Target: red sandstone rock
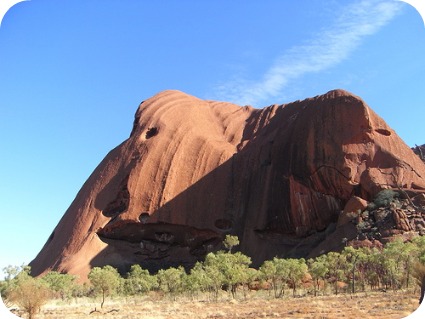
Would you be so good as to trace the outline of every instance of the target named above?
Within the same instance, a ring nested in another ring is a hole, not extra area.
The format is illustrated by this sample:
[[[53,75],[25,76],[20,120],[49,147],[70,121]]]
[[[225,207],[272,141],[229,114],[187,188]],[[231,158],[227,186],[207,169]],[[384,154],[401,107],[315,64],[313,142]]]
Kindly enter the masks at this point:
[[[273,105],[260,110],[224,102],[204,101],[178,91],[165,91],[143,102],[138,108],[130,137],[107,155],[87,180],[38,255],[31,263],[33,274],[37,275],[52,269],[79,275],[83,281],[91,267],[109,264],[125,271],[131,264],[138,263],[151,270],[180,264],[190,266],[210,251],[220,248],[221,239],[228,233],[238,235],[241,241],[240,249],[253,258],[254,266],[277,255],[284,256],[295,248],[305,236],[323,230],[332,222],[336,222],[339,213],[353,195],[370,201],[381,188],[396,187],[396,183],[410,189],[425,189],[425,165],[385,122],[370,109],[360,98],[342,90],[334,90],[320,96],[284,105]]]
[[[408,218],[406,214],[403,210],[399,209],[395,209],[391,212],[393,213],[393,218],[397,228],[406,232],[413,230],[413,229],[409,222]]]
[[[349,241],[349,245],[355,248],[375,248],[382,249],[383,247],[382,243],[380,241],[376,240],[371,241],[367,239],[363,240],[354,240],[350,242]]]
[[[425,194],[421,193],[423,194],[420,194],[416,196],[412,199],[413,202],[416,206],[425,207]]]
[[[344,212],[347,213],[358,212],[360,211],[361,212],[367,208],[368,204],[368,202],[360,197],[354,196],[349,199],[344,208]]]
[[[359,212],[361,212],[367,208],[368,202],[365,200],[359,197],[356,196],[352,196],[348,201],[345,206],[343,211],[341,213],[338,218],[337,227],[338,227],[352,221],[352,220],[357,218],[358,216],[359,218]]]

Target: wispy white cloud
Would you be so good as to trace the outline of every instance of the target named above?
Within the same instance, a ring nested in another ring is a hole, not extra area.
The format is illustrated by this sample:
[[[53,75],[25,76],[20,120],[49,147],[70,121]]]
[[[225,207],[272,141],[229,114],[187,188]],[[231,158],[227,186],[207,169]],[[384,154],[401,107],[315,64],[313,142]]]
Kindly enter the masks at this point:
[[[277,58],[260,79],[250,80],[243,78],[234,79],[217,87],[217,98],[242,104],[256,105],[271,98],[281,95],[290,82],[308,73],[319,72],[325,70],[342,62],[359,46],[364,38],[376,33],[392,19],[400,9],[400,2],[393,0],[360,0],[345,7],[333,23],[316,34],[306,44],[293,47]]]

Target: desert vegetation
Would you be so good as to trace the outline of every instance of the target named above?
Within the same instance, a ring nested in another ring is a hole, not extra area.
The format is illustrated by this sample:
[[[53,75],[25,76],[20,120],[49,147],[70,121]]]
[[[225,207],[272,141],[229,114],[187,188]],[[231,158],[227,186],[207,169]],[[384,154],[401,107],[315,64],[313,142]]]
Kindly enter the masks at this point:
[[[29,267],[8,267],[4,269],[6,279],[1,282],[1,292],[8,304],[18,306],[21,315],[25,313],[28,318],[35,318],[41,307],[49,301],[55,300],[56,304],[66,303],[65,309],[70,304],[79,302],[91,305],[86,314],[95,313],[106,314],[115,309],[123,309],[139,302],[169,302],[167,307],[174,303],[199,303],[207,305],[244,304],[263,304],[273,308],[277,301],[289,304],[304,303],[303,298],[310,301],[304,307],[326,304],[325,300],[329,300],[360,303],[359,295],[371,300],[377,296],[408,296],[408,311],[413,311],[418,303],[425,272],[425,237],[419,236],[414,238],[409,242],[394,240],[381,248],[356,248],[348,246],[341,252],[333,252],[309,259],[286,259],[276,257],[263,263],[259,269],[250,268],[251,258],[239,252],[231,253],[232,249],[237,243],[237,238],[228,236],[225,245],[229,250],[208,254],[203,262],[198,262],[189,272],[181,267],[160,270],[155,274],[151,274],[139,265],[132,266],[129,272],[123,275],[111,266],[93,268],[89,275],[90,283],[79,284],[74,276],[51,272],[40,278],[31,278]],[[57,318],[49,315],[50,309],[47,314],[42,311],[38,316],[42,318]],[[399,303],[403,302],[403,298],[397,297]]]
[[[265,262],[257,269],[251,267],[251,257],[233,249],[239,245],[239,238],[227,234],[223,242],[224,250],[207,254],[204,260],[197,262],[191,269],[175,268],[162,269],[153,274],[139,265],[133,265],[127,273],[120,273],[113,266],[93,267],[88,276],[88,282],[82,283],[74,276],[53,271],[36,278],[32,277],[30,267],[24,265],[20,267],[10,266],[3,269],[5,277],[0,283],[0,291],[8,306],[17,307],[18,314],[30,318],[72,318],[74,313],[80,313],[74,318],[79,318],[83,315],[108,315],[118,311],[123,315],[115,318],[133,318],[138,311],[148,311],[144,306],[151,303],[163,305],[163,309],[149,310],[154,314],[149,318],[175,318],[176,311],[186,317],[213,318],[302,317],[315,317],[319,305],[325,308],[323,317],[341,316],[333,307],[349,308],[357,305],[360,312],[365,312],[372,317],[398,318],[412,312],[424,298],[425,288],[425,236],[394,237],[384,245],[346,245],[342,251],[332,251],[310,259],[281,258],[277,256]],[[398,193],[388,190],[380,193],[364,212],[357,212],[359,216],[379,208],[397,204]],[[190,313],[188,305],[202,305],[201,314]],[[214,312],[214,308],[238,310],[237,316],[232,312]],[[357,223],[358,235],[364,235],[365,224]],[[176,308],[173,315],[166,312],[173,304]],[[358,312],[350,315],[344,312],[346,317],[358,317]],[[250,307],[261,307],[255,311],[247,312]],[[265,308],[274,308],[269,314]],[[378,304],[377,308],[373,307],[374,302]]]

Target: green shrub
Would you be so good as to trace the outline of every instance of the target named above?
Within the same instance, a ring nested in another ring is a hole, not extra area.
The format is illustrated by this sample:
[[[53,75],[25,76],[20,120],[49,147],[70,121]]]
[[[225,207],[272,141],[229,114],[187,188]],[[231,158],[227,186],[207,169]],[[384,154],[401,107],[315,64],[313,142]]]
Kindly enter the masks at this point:
[[[384,189],[377,194],[373,202],[368,205],[368,209],[370,210],[374,210],[381,207],[386,207],[390,205],[399,195],[398,192],[388,189]]]
[[[103,308],[106,296],[115,293],[119,287],[122,279],[120,275],[117,270],[111,266],[108,265],[101,268],[99,267],[94,267],[90,272],[88,276],[91,284],[96,292],[100,292],[102,295],[101,308]]]

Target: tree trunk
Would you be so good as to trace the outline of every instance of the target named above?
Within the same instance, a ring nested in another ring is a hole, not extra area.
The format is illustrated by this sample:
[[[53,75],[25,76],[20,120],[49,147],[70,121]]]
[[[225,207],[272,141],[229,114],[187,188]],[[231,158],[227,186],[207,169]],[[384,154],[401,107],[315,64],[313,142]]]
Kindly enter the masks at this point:
[[[284,284],[282,284],[278,297],[280,298],[284,296]]]
[[[232,298],[234,299],[236,298],[237,284],[232,284],[231,286],[231,290]]]
[[[104,304],[105,298],[105,292],[106,291],[102,290],[102,298],[101,307],[102,309]]]
[[[424,298],[425,294],[425,276],[422,277],[421,289],[421,293],[419,301],[420,305],[421,304]]]

